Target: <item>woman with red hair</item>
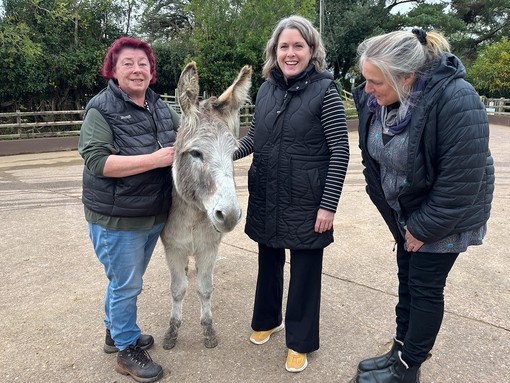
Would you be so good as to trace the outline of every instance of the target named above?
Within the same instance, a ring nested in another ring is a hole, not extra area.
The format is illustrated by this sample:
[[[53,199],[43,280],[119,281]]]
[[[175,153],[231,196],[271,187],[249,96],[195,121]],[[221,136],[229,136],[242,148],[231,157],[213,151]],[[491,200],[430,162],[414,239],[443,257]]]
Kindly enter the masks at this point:
[[[171,167],[174,157],[174,143],[179,120],[177,114],[163,102],[148,86],[156,82],[156,63],[152,49],[146,42],[130,37],[120,37],[109,47],[101,71],[102,76],[108,81],[107,87],[94,96],[86,107],[84,120],[82,124],[78,149],[85,162],[83,174],[83,190],[82,199],[90,236],[96,256],[103,265],[108,281],[105,297],[105,311],[104,322],[106,329],[104,352],[109,353],[118,352],[115,370],[122,374],[130,375],[138,382],[153,382],[163,377],[163,369],[158,363],[153,362],[146,350],[154,344],[153,336],[142,334],[137,322],[137,298],[142,290],[143,277],[170,209],[172,184]]]

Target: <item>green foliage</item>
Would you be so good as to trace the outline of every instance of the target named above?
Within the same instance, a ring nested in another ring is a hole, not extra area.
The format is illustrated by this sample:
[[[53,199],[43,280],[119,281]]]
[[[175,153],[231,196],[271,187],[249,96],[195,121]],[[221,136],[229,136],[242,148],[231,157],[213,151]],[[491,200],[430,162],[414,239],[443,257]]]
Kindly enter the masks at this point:
[[[503,38],[502,40],[486,47],[481,51],[468,72],[468,79],[473,85],[479,93],[491,98],[500,97],[507,97],[510,93],[510,42],[507,38]]]
[[[4,71],[3,79],[0,83],[0,98],[3,102],[10,101],[10,104],[22,101],[24,97],[25,92],[35,92],[40,91],[41,86],[37,82],[33,83],[31,80],[38,76],[36,74],[38,71],[34,68],[38,68],[43,59],[43,50],[40,45],[31,41],[29,37],[29,29],[27,25],[23,23],[18,23],[17,25],[7,24],[0,24],[0,45],[2,48],[2,55],[0,55],[0,64]]]
[[[140,24],[138,30],[150,40],[155,41],[179,40],[184,39],[192,32],[192,24],[193,15],[186,11],[186,7],[188,3],[186,0],[181,1],[167,0],[150,0],[146,2],[146,7],[143,12],[140,20]]]
[[[157,83],[152,88],[157,92],[161,94],[167,93],[170,94],[174,94],[183,66],[192,49],[191,47],[192,43],[189,38],[180,40],[176,39],[164,42],[158,41],[152,45],[156,58],[157,64]]]
[[[355,65],[357,45],[368,36],[384,32],[384,24],[390,19],[389,14],[389,10],[385,8],[384,2],[367,2],[347,0],[333,0],[324,3],[324,27],[323,38],[326,48],[328,61],[336,78],[341,78],[344,87],[350,89],[350,82],[344,78],[346,74],[352,72],[351,68]]]
[[[448,36],[450,36],[461,31],[465,31],[466,27],[462,21],[453,14],[447,11],[447,4],[443,3],[436,3],[430,4],[424,3],[411,10],[404,16],[398,15],[397,18],[403,27],[418,26],[425,30],[437,30]]]
[[[269,0],[196,0],[189,3],[189,10],[194,16],[193,38],[196,49],[194,57],[199,69],[202,89],[212,94],[219,94],[231,83],[243,65],[251,65],[254,70],[252,96],[262,82],[261,71],[263,63],[263,53],[266,43],[278,21],[282,18],[296,13],[314,20],[314,0],[283,0],[276,2]]]
[[[509,51],[506,38],[510,38],[510,0],[495,0],[477,1],[467,0],[431,1],[419,0],[323,0],[321,8],[319,0],[21,0],[3,0],[3,11],[0,15],[0,64],[4,72],[0,86],[0,111],[5,111],[22,106],[27,109],[82,108],[90,96],[98,92],[106,84],[98,72],[108,45],[117,37],[135,31],[136,35],[151,42],[157,59],[158,82],[154,87],[159,93],[171,93],[175,88],[181,70],[187,61],[193,59],[197,61],[202,89],[211,94],[218,94],[230,84],[244,64],[254,68],[252,98],[262,82],[261,71],[265,46],[275,26],[281,18],[296,14],[309,18],[319,29],[319,19],[322,20],[322,34],[326,49],[328,62],[338,82],[349,91],[352,85],[344,75],[349,74],[359,83],[362,78],[356,68],[356,50],[359,43],[367,37],[394,30],[419,26],[427,30],[440,29],[451,42],[453,51],[469,69],[469,78],[480,91],[489,95],[508,95],[507,62],[506,55]],[[412,9],[404,14],[394,14],[393,9],[400,4],[415,5]],[[319,17],[319,8],[324,9],[324,17]]]
[[[19,109],[20,105],[28,109],[55,109],[83,107],[86,95],[99,90],[104,84],[97,74],[107,47],[112,40],[104,37],[109,33],[114,39],[120,35],[120,27],[107,21],[118,6],[105,0],[92,1],[36,0],[4,0],[5,14],[0,20],[0,44],[3,48],[0,58],[0,65],[7,69],[5,77],[9,80],[0,84],[0,100],[10,100],[9,104]]]
[[[414,26],[420,26],[427,30],[434,29],[440,30],[448,39],[452,47],[452,51],[463,60],[463,62],[468,64],[476,58],[478,51],[486,45],[498,41],[503,37],[510,37],[509,19],[510,13],[510,0],[487,0],[483,1],[463,0],[453,0],[445,2],[439,2],[432,4],[422,1],[415,1],[419,5],[402,18],[402,25],[407,27]]]

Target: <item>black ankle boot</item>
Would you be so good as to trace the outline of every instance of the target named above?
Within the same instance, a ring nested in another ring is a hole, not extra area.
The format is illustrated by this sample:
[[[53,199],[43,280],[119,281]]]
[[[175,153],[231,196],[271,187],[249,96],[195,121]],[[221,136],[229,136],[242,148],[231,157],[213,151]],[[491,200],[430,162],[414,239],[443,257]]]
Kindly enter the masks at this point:
[[[402,360],[401,353],[399,350],[397,359],[392,365],[384,369],[363,372],[358,375],[355,381],[357,383],[419,383],[420,369],[419,365],[410,367]]]
[[[135,346],[130,346],[126,349],[118,352],[117,357],[117,363],[114,369],[119,373],[125,375],[130,375],[136,382],[154,382],[160,379],[163,375],[163,369],[158,363],[153,362],[147,351]]]
[[[392,365],[398,358],[398,351],[401,351],[404,343],[394,338],[392,347],[389,352],[383,355],[361,361],[358,365],[358,372],[363,372],[377,370],[386,368]]]
[[[105,342],[103,349],[105,353],[114,353],[120,350],[115,346],[114,341],[111,337],[110,329],[106,329]],[[136,343],[135,346],[137,346],[144,350],[149,349],[154,343],[154,339],[151,335],[147,335],[141,334]]]

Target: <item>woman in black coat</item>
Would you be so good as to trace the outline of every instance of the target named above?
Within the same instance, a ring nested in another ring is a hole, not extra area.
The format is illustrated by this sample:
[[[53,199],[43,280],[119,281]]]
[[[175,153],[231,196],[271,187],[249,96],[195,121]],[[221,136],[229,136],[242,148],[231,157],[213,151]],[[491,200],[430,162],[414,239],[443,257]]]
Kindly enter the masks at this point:
[[[420,366],[428,357],[440,328],[444,312],[444,288],[448,274],[460,253],[466,251],[468,246],[481,244],[486,232],[486,226],[490,211],[494,184],[494,169],[489,147],[489,128],[485,109],[473,87],[464,80],[466,72],[460,60],[449,52],[449,43],[438,33],[415,29],[411,31],[398,31],[367,39],[358,48],[359,64],[366,82],[354,90],[354,95],[359,117],[359,140],[368,194],[387,224],[396,242],[399,286],[396,310],[396,332],[392,349],[387,354],[359,362],[356,383],[418,383]]]

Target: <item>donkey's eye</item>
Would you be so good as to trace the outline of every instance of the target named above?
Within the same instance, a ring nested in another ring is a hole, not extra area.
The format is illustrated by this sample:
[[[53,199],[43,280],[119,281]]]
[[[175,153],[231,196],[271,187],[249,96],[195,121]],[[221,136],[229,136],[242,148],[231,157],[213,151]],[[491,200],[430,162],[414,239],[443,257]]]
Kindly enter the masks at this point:
[[[189,153],[192,157],[197,159],[202,160],[203,157],[201,152],[197,150],[191,150]]]

